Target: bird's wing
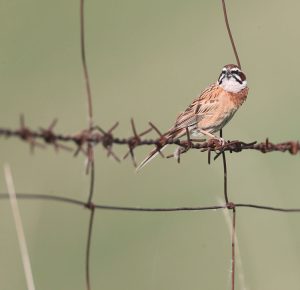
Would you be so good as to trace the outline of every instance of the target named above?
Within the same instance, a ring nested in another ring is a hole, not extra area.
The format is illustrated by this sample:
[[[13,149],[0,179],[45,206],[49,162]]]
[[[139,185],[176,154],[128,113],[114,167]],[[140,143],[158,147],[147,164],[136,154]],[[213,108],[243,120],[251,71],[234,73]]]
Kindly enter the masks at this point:
[[[159,152],[158,150],[162,151],[166,147],[165,138],[179,138],[186,134],[186,128],[192,126],[196,124],[204,118],[211,115],[215,114],[215,110],[217,109],[219,100],[218,95],[219,97],[220,92],[216,83],[215,83],[202,92],[199,97],[195,99],[187,109],[178,116],[173,127],[163,135],[161,139],[162,143],[160,149],[156,148],[152,150],[148,156],[142,162],[138,167],[137,171],[139,170],[152,160]]]
[[[178,137],[178,135],[182,135],[182,129],[193,126],[200,122],[205,117],[213,115],[215,111],[218,106],[219,98],[216,98],[219,94],[218,90],[215,84],[213,84],[200,94],[200,96],[194,100],[188,108],[183,112],[179,114],[177,118],[173,127],[168,131],[168,135],[172,137]]]

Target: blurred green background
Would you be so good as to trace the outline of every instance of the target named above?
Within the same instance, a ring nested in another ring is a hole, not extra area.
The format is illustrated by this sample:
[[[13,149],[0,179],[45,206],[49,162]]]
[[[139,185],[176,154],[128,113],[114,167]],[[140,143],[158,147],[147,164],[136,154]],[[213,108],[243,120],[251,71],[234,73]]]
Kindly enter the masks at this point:
[[[120,124],[115,135],[127,137],[131,134],[129,118],[134,117],[139,131],[145,129],[150,119],[163,131],[169,128],[177,115],[209,84],[216,80],[223,65],[235,61],[225,28],[220,1],[130,0],[90,1],[86,2],[86,49],[93,93],[95,123],[107,129],[118,120]],[[223,211],[172,213],[140,213],[96,211],[91,253],[91,275],[93,289],[120,290],[173,289],[230,289],[230,237]],[[0,5],[0,101],[0,127],[17,128],[20,113],[24,113],[29,126],[33,128],[45,127],[55,118],[60,119],[56,131],[64,133],[76,133],[87,126],[87,109],[80,57],[79,34],[79,1],[1,0]],[[248,100],[224,131],[225,138],[248,141],[269,139],[275,142],[299,139],[299,115],[300,95],[298,91],[300,59],[299,1],[237,1],[229,0],[227,5],[231,26],[250,89]],[[119,164],[106,157],[106,153],[100,145],[96,150],[96,180],[94,201],[103,204],[154,207],[196,206],[222,203],[223,177],[221,159],[208,166],[207,155],[194,151],[185,154],[179,167],[174,160],[158,158],[137,175],[129,159]],[[43,201],[19,201],[37,289],[85,289],[84,265],[86,240],[89,212],[74,206]],[[300,277],[300,216],[247,209],[237,209],[237,232],[246,288],[260,290],[299,289]],[[286,207],[300,207],[299,156],[277,153],[264,155],[258,152],[246,152],[228,155],[228,178],[230,199],[236,202],[265,204]],[[17,192],[52,194],[86,200],[89,178],[84,174],[84,156],[74,158],[71,153],[61,152],[55,154],[53,147],[30,154],[28,145],[18,140],[0,138],[0,166],[7,162],[11,165]],[[0,205],[0,289],[11,290],[26,289],[16,233],[9,202],[1,200]],[[149,149],[145,147],[136,149],[136,156],[140,162]],[[124,147],[115,147],[115,152],[121,157],[128,149]],[[2,168],[0,190],[6,192]],[[237,275],[237,290],[243,287]],[[238,264],[237,273],[242,273]]]

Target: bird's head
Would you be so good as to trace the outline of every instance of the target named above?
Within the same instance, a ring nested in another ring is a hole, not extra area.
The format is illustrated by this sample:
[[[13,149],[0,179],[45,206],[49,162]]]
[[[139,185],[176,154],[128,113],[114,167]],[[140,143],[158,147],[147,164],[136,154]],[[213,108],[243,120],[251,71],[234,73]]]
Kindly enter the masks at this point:
[[[237,93],[244,89],[247,85],[247,81],[245,75],[237,65],[231,64],[229,64],[224,66],[218,80],[218,84],[226,91],[234,93]]]

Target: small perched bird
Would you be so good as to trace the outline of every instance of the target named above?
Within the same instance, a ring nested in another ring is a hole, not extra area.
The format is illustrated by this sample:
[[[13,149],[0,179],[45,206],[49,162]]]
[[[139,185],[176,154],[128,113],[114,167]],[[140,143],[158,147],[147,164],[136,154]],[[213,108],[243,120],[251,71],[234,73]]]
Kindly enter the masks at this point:
[[[211,85],[202,92],[199,97],[194,100],[187,108],[184,112],[180,113],[177,118],[173,127],[164,134],[161,138],[162,146],[158,149],[161,151],[166,147],[165,140],[179,138],[185,135],[188,128],[190,135],[197,138],[205,136],[217,139],[223,144],[224,140],[213,134],[223,128],[230,120],[238,109],[247,98],[248,90],[246,76],[237,65],[229,64],[224,66],[217,82]],[[139,170],[152,160],[159,152],[157,148],[155,148],[150,153],[145,160],[142,161],[136,170]]]

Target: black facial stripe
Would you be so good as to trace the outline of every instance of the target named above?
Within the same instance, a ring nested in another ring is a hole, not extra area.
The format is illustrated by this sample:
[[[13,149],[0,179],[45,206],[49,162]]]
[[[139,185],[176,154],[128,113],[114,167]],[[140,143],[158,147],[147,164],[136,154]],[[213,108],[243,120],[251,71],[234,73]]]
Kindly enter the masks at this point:
[[[241,73],[241,71],[235,70],[231,71],[229,71],[233,74],[240,75]]]
[[[235,74],[232,74],[233,78],[239,83],[242,84],[243,82],[236,77]]]
[[[236,77],[241,80],[242,79],[240,74],[236,72],[232,72],[231,75]]]
[[[218,80],[219,84],[221,84],[225,76],[225,72],[222,72],[220,75]]]
[[[231,71],[232,75],[234,75],[234,74],[238,76],[239,76],[239,78],[243,81],[247,80],[246,79],[246,77],[242,71],[238,70],[235,70]]]

